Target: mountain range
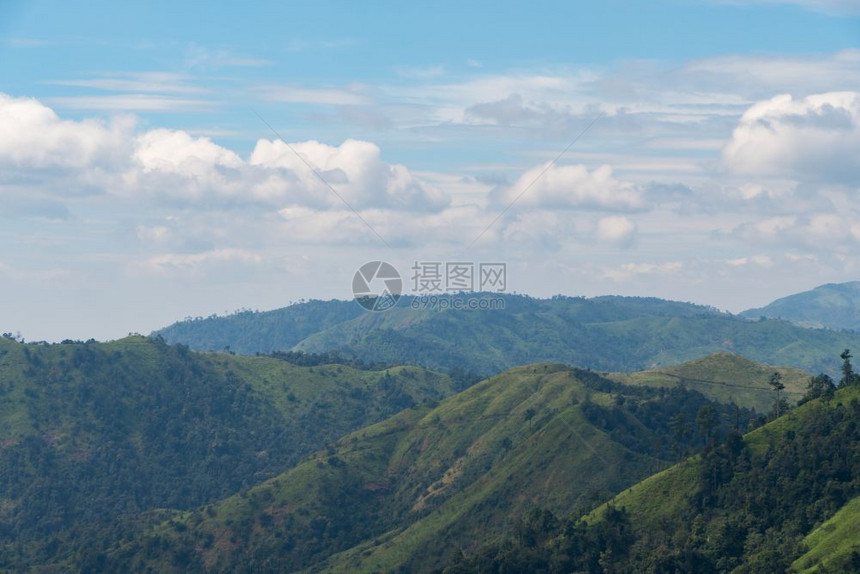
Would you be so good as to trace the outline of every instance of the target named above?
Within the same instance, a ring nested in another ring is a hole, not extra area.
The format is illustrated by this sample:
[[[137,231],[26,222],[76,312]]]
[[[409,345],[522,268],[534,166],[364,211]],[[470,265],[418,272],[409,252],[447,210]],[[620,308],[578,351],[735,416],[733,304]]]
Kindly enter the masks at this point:
[[[761,424],[748,409],[711,401],[679,384],[672,388],[622,384],[588,371],[546,363],[517,368],[484,381],[435,405],[410,408],[387,420],[345,436],[284,473],[223,500],[190,511],[162,513],[139,522],[83,559],[89,567],[111,571],[206,572],[391,572],[607,571],[768,572],[819,567],[823,562],[842,570],[856,558],[858,543],[851,533],[856,523],[856,498],[860,492],[860,460],[856,449],[860,411],[858,387],[841,388],[832,398],[812,399],[790,413],[742,436],[743,431]],[[709,364],[725,371],[748,366],[722,355]],[[703,364],[677,368],[701,372]],[[678,419],[696,422],[685,429]]]
[[[385,312],[367,312],[352,301],[311,301],[268,312],[243,312],[228,316],[182,321],[154,333],[169,342],[185,344],[196,350],[229,350],[249,354],[288,350],[336,354],[370,362],[411,364],[448,371],[456,368],[486,376],[532,362],[560,362],[603,371],[633,371],[680,363],[726,350],[760,362],[797,367],[812,372],[838,373],[839,362],[833,349],[860,348],[860,334],[803,328],[779,319],[750,320],[699,305],[648,298],[606,296],[592,298],[560,297],[537,299],[519,295],[491,295],[504,303],[504,309],[484,310],[414,308],[414,298],[404,297],[398,306]],[[488,294],[457,295],[463,301],[486,299]]]
[[[752,409],[776,399],[762,376],[780,371],[791,399],[804,392],[809,375],[793,369],[768,367],[726,352],[681,365],[637,373],[599,373],[555,363],[540,363],[516,368],[474,384],[412,366],[370,370],[305,354],[284,355],[305,364],[297,365],[276,357],[197,352],[153,338],[132,337],[112,343],[23,344],[6,338],[0,341],[3,423],[0,438],[0,477],[4,486],[0,517],[0,569],[107,571],[426,571],[457,566],[462,557],[494,552],[486,543],[507,538],[538,507],[558,517],[583,516],[608,498],[665,469],[718,438],[762,424],[766,416]]]
[[[586,509],[608,494],[616,493],[674,462],[681,450],[698,446],[705,440],[698,430],[675,441],[671,420],[681,412],[693,422],[702,408],[712,408],[716,427],[725,429],[736,422],[745,428],[750,424],[750,411],[708,401],[702,394],[676,386],[672,390],[618,384],[592,372],[546,363],[517,368],[482,382],[431,407],[416,407],[345,437],[281,475],[224,500],[190,512],[177,513],[104,551],[108,569],[129,571],[152,570],[162,572],[195,570],[236,571],[430,571],[452,560],[460,546],[476,546],[480,540],[506,532],[535,505],[565,514]],[[155,557],[146,550],[153,546],[163,549]]]
[[[860,330],[860,281],[835,284],[826,284],[808,291],[791,295],[778,299],[763,307],[742,311],[741,316],[753,319],[761,317],[783,319],[805,327],[824,328],[856,331]]]
[[[842,349],[856,347],[860,334],[802,327],[781,319],[745,319],[693,304],[629,297],[535,299],[510,294],[496,311],[414,309],[412,303],[381,313],[366,312],[352,301],[307,301],[276,311],[183,321],[149,337],[135,336],[112,342],[23,343],[7,333],[0,342],[0,571],[83,572],[482,572],[491,571],[694,572],[848,571],[860,564],[858,529],[860,484],[858,378]],[[838,390],[830,378],[810,374],[826,370],[845,383]]]

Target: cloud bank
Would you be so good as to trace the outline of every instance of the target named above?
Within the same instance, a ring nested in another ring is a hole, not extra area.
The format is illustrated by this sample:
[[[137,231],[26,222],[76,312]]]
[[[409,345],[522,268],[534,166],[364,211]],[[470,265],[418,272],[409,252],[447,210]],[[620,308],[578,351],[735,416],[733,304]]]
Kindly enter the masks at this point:
[[[183,130],[157,129],[138,131],[132,118],[124,116],[109,122],[88,119],[76,121],[62,119],[54,111],[37,100],[0,94],[0,166],[8,168],[0,178],[0,185],[11,184],[26,174],[43,180],[42,191],[62,195],[69,189],[87,188],[90,193],[127,196],[152,195],[168,201],[185,202],[197,201],[241,203],[263,203],[279,207],[302,205],[321,209],[342,208],[342,200],[329,188],[329,183],[354,209],[383,208],[397,210],[439,211],[451,201],[446,194],[416,177],[404,166],[385,162],[377,145],[366,141],[348,140],[337,146],[311,141],[291,144],[261,139],[247,159],[205,137],[196,137]]]

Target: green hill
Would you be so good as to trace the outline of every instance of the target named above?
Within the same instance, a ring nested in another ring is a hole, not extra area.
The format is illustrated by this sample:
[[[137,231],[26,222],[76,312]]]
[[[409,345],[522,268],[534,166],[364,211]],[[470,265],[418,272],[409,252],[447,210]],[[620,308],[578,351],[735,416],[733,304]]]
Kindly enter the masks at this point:
[[[854,571],[860,571],[860,540],[857,535],[860,525],[860,496],[856,496],[828,520],[805,537],[803,544],[807,551],[792,564],[792,569],[801,572],[813,572],[836,571],[849,568]]]
[[[826,284],[805,292],[795,294],[778,299],[764,307],[752,309],[742,312],[742,316],[752,319],[763,317],[787,320],[802,326],[856,331],[860,330],[860,280],[837,284]]]
[[[449,377],[413,367],[397,367],[382,371],[361,370],[347,365],[297,366],[276,358],[231,356],[223,353],[202,354],[139,336],[110,343],[24,344],[0,337],[0,568],[55,560],[74,550],[82,540],[99,540],[121,518],[158,508],[189,509],[219,499],[267,479],[293,466],[300,458],[351,431],[390,416],[405,408],[438,400],[454,392]]]
[[[264,313],[251,313],[179,323],[158,332],[171,342],[180,342],[202,350],[219,350],[228,345],[234,351],[249,354],[289,348],[316,353],[332,352],[370,362],[415,364],[442,370],[460,369],[490,375],[520,365],[538,362],[561,362],[604,371],[631,371],[671,365],[723,351],[733,352],[762,363],[787,365],[813,372],[837,373],[839,366],[833,349],[860,348],[860,334],[802,328],[781,320],[750,321],[703,306],[647,298],[617,297],[535,299],[517,295],[500,295],[506,307],[501,310],[413,310],[413,298],[403,297],[398,307],[382,313],[359,312],[351,317],[342,305],[351,303],[354,311],[359,308],[353,301],[312,302]],[[298,334],[293,316],[307,318]],[[462,300],[480,299],[489,295],[461,295]],[[232,338],[234,332],[242,333],[241,338]],[[319,325],[312,333],[311,324]]]
[[[775,403],[774,391],[768,384],[769,377],[775,372],[779,373],[786,388],[782,394],[790,404],[795,404],[806,393],[810,374],[799,369],[764,365],[732,353],[718,353],[678,365],[630,373],[608,373],[607,377],[627,384],[657,387],[670,387],[681,385],[698,390],[710,399],[724,403],[733,403],[755,409],[761,413],[767,413]]]
[[[459,558],[448,570],[452,573],[487,571],[606,572],[777,572],[805,570],[824,572],[857,572],[860,560],[856,534],[860,528],[857,499],[860,494],[860,451],[856,448],[860,437],[860,386],[841,389],[829,400],[817,399],[744,436],[733,434],[705,449],[703,453],[659,473],[622,492],[581,519],[545,520],[523,526],[529,534],[527,542],[509,539],[492,543],[473,555]]]
[[[177,513],[159,525],[145,528],[145,536],[133,531],[88,559],[100,568],[128,571],[293,571],[302,569],[345,572],[428,571],[441,566],[464,549],[475,549],[487,538],[510,530],[537,505],[562,514],[586,510],[598,500],[646,477],[676,459],[677,446],[671,420],[681,411],[692,421],[703,406],[713,406],[717,421],[735,421],[734,408],[711,403],[695,390],[624,386],[589,372],[551,363],[513,369],[442,401],[437,407],[415,407],[390,419],[347,436],[287,472],[239,494],[192,512]],[[682,438],[684,449],[703,444],[703,435],[694,432]],[[741,424],[747,424],[748,412],[741,410]]]
[[[362,315],[365,311],[353,301],[322,300],[308,300],[279,309],[265,312],[242,311],[223,317],[216,316],[188,318],[158,331],[153,335],[160,335],[168,342],[185,344],[196,350],[219,351],[229,348],[235,352],[243,354],[268,353],[275,351],[287,351],[304,339],[320,331]]]

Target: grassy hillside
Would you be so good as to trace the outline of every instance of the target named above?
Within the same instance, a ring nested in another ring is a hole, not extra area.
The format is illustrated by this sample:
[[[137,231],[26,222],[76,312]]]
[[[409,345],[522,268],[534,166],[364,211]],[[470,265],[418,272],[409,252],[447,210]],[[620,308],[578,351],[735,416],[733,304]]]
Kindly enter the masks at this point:
[[[185,348],[136,336],[111,343],[28,345],[0,338],[0,568],[52,559],[74,549],[80,539],[98,539],[115,519],[157,508],[188,509],[218,499],[273,476],[294,465],[304,455],[353,430],[383,419],[407,407],[435,401],[454,392],[448,377],[413,367],[398,367],[383,371],[366,371],[343,365],[301,367],[273,358],[194,353]]]
[[[453,573],[485,571],[526,571],[540,569],[549,572],[779,572],[806,569],[833,572],[856,571],[860,560],[856,539],[860,524],[856,499],[860,491],[860,451],[856,450],[860,433],[860,386],[840,389],[833,398],[810,401],[786,415],[745,435],[731,434],[702,452],[633,486],[579,520],[574,519],[527,524],[528,541],[508,540],[492,544],[474,555],[459,559],[449,570]]]
[[[620,490],[663,467],[676,456],[671,419],[681,411],[691,418],[709,402],[698,392],[677,388],[671,390],[624,386],[591,373],[550,363],[512,369],[443,401],[436,407],[411,408],[388,420],[352,434],[285,473],[237,495],[195,511],[178,514],[142,535],[134,534],[89,559],[96,565],[120,570],[267,572],[305,569],[343,572],[410,571],[428,571],[443,564],[464,549],[475,549],[488,537],[504,533],[537,505],[563,514],[591,507],[595,500]],[[703,442],[703,437],[696,432],[684,438],[687,448]],[[716,406],[717,415],[729,420],[735,411],[728,406]]]
[[[804,547],[808,550],[792,564],[792,570],[800,572],[831,572],[860,571],[860,539],[857,534],[860,529],[860,497],[855,497],[834,515],[820,526],[811,532],[804,540]]]
[[[753,319],[763,317],[784,319],[802,326],[856,331],[860,330],[860,281],[835,284],[826,284],[805,292],[795,294],[776,300],[764,307],[745,311],[740,315]]]
[[[627,384],[657,387],[672,387],[678,385],[683,385],[697,390],[713,400],[725,403],[732,403],[756,409],[759,413],[767,413],[775,404],[775,393],[768,383],[770,376],[775,372],[780,373],[785,389],[781,395],[794,405],[805,393],[811,375],[799,369],[764,365],[732,353],[718,353],[682,364],[631,373],[609,373],[607,377]]]
[[[823,371],[835,374],[839,368],[836,349],[860,348],[860,334],[807,329],[779,320],[750,321],[703,306],[645,298],[617,297],[536,299],[515,295],[504,295],[504,310],[412,310],[412,298],[404,297],[396,308],[383,313],[360,312],[350,317],[341,305],[351,302],[313,302],[277,311],[180,323],[160,332],[170,341],[181,342],[199,349],[220,349],[229,344],[234,351],[246,353],[292,348],[317,353],[332,351],[371,362],[416,364],[442,370],[458,368],[487,375],[533,362],[561,362],[604,371],[630,371],[671,365],[723,351],[733,352],[762,363],[787,365],[817,373]],[[305,337],[298,341],[294,319],[283,319],[283,333],[277,330],[283,316],[311,317],[320,314],[318,331],[303,330]],[[229,337],[238,323],[242,325],[243,339]],[[463,299],[486,297],[474,294]]]

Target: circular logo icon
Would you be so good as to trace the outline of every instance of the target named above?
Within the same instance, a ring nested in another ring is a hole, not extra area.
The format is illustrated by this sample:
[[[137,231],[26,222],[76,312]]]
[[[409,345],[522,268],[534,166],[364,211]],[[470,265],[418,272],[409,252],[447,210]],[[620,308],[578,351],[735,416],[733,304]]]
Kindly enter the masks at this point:
[[[357,303],[369,311],[384,311],[396,306],[402,292],[402,280],[397,270],[389,263],[382,261],[374,261],[363,264],[356,272],[353,278],[352,286],[354,297]]]

